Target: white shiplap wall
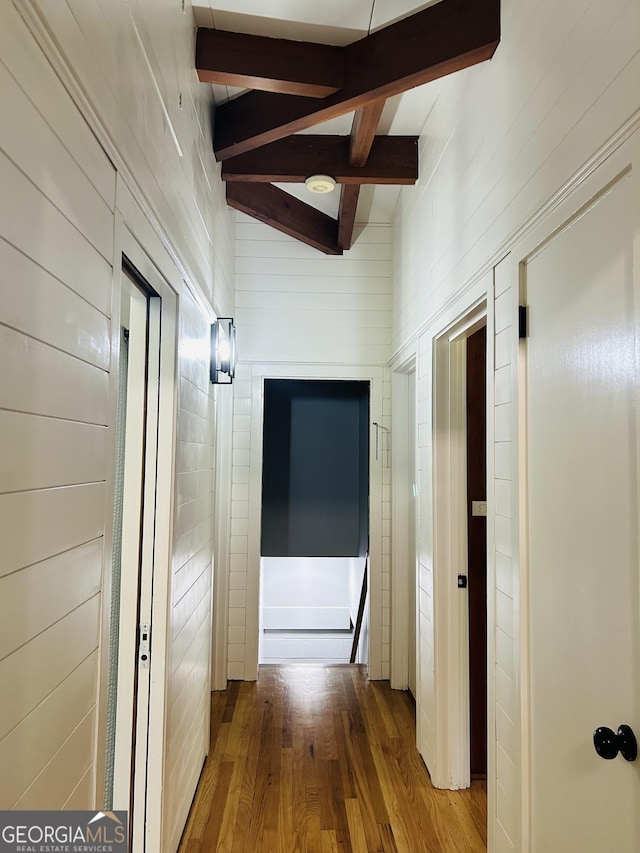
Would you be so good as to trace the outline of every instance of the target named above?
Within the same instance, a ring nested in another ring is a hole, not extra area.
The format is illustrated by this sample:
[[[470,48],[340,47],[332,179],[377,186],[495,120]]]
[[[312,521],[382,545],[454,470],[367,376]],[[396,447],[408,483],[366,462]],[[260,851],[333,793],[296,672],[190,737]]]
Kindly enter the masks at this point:
[[[237,226],[236,295],[236,312],[239,354],[243,362],[272,362],[353,364],[358,363],[385,364],[389,356],[391,291],[391,230],[389,226],[371,225],[357,230],[353,248],[341,256],[328,256],[239,213]]]
[[[416,188],[402,191],[394,226],[394,297],[393,354],[413,345],[418,349],[418,402],[420,505],[420,646],[423,680],[418,702],[419,745],[428,765],[434,761],[437,698],[433,694],[434,629],[433,616],[433,452],[431,407],[433,380],[433,331],[451,304],[463,304],[465,290],[481,270],[490,271],[536,214],[640,107],[640,6],[627,0],[554,3],[549,0],[502,0],[502,41],[492,61],[448,78],[431,113],[421,141],[421,177]],[[489,591],[495,615],[491,720],[495,722],[495,742],[489,742],[495,778],[489,780],[489,849],[498,853],[527,850],[527,838],[522,836],[522,772],[521,742],[520,625],[517,477],[517,333],[518,263],[505,260],[495,268],[495,292],[488,288],[488,312],[495,317],[495,372],[491,388],[495,401],[494,481],[489,485],[496,512],[491,522],[494,541],[495,588]]]
[[[208,750],[208,720],[210,700],[208,657],[210,647],[212,570],[214,425],[214,401],[210,390],[208,361],[210,326],[192,299],[186,297],[181,303],[179,352],[183,353],[179,363],[176,462],[176,493],[170,615],[169,658],[167,696],[166,756],[164,794],[164,820],[175,836],[165,849],[175,849],[185,822],[204,756]]]
[[[208,378],[210,303],[218,314],[232,314],[234,302],[234,220],[226,207],[210,144],[210,88],[199,85],[193,69],[194,30],[189,3],[183,16],[180,3],[70,2],[18,0],[0,6],[0,103],[11,120],[0,125],[0,350],[4,366],[0,380],[0,433],[6,447],[0,472],[0,522],[3,544],[0,579],[0,805],[4,808],[86,808],[101,804],[96,735],[101,682],[98,677],[103,575],[110,565],[111,488],[113,395],[110,311],[123,219],[180,297],[173,543],[169,594],[164,781],[163,850],[175,851],[208,742],[209,638],[212,568],[212,499],[215,404]],[[199,293],[197,301],[183,280]]]
[[[247,644],[247,631],[256,632],[258,567],[259,554],[252,552],[249,532],[258,525],[260,468],[256,442],[261,442],[261,432],[255,429],[254,417],[259,406],[262,376],[269,375],[297,377],[306,375],[327,378],[345,378],[350,370],[370,369],[380,375],[381,420],[382,482],[380,506],[381,556],[380,585],[376,587],[370,605],[379,609],[381,630],[379,646],[369,652],[375,663],[376,677],[389,678],[390,590],[390,447],[391,381],[385,366],[389,358],[391,290],[391,228],[387,225],[371,225],[357,228],[354,247],[342,257],[329,257],[241,214],[237,221],[236,318],[240,362],[234,387],[233,470],[230,572],[228,677],[235,679],[255,678],[255,662]]]
[[[216,229],[227,231],[228,212],[221,202],[223,195],[211,149],[211,89],[198,83],[194,68],[195,26],[190,3],[171,0],[158,0],[151,5],[140,0],[63,0],[18,0],[27,15],[33,9],[43,23],[43,39],[51,38],[58,47],[62,59],[72,70],[86,95],[87,106],[95,111],[109,140],[113,141],[122,165],[133,177],[190,274],[220,311],[233,306],[233,282],[227,273],[233,262],[233,246],[220,239]]]
[[[0,345],[3,367],[0,380],[0,431],[4,457],[0,472],[0,525],[3,544],[0,571],[0,799],[1,808],[90,808],[94,795],[94,743],[97,721],[97,688],[103,556],[107,497],[110,350],[109,329],[115,170],[78,113],[68,106],[62,86],[53,76],[14,9],[5,3],[0,11],[0,103],[12,119],[0,124],[0,262]]]
[[[493,392],[494,414],[493,499],[494,588],[489,592],[494,598],[488,609],[495,614],[493,645],[495,649],[494,671],[495,675],[494,699],[495,743],[491,746],[496,778],[492,780],[498,849],[509,848],[509,843],[518,844],[522,786],[516,770],[521,761],[520,749],[521,725],[518,696],[519,666],[518,568],[516,544],[518,536],[517,514],[514,510],[515,462],[517,407],[513,380],[517,373],[518,324],[517,320],[518,290],[511,258],[507,257],[494,268],[494,359]]]

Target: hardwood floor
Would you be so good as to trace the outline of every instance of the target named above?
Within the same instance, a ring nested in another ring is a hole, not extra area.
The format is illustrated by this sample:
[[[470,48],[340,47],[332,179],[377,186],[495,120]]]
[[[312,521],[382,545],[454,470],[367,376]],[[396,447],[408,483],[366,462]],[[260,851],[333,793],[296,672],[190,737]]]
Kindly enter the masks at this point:
[[[486,784],[475,781],[470,791],[448,792],[435,790],[415,746],[414,705],[408,693],[390,690],[388,682],[368,682],[363,667],[294,664],[261,666],[258,682],[230,682],[227,691],[212,693],[211,748],[178,853],[335,853],[478,853],[486,851]]]

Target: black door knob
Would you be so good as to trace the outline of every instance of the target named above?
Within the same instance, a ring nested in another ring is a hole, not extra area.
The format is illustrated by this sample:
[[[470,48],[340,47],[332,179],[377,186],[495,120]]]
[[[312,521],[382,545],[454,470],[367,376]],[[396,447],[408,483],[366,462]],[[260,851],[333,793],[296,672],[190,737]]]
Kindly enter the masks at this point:
[[[596,729],[593,735],[594,746],[598,755],[604,759],[610,760],[615,758],[620,753],[626,761],[635,761],[638,754],[638,750],[636,738],[632,729],[626,725],[621,725],[616,732],[607,727],[600,727]]]

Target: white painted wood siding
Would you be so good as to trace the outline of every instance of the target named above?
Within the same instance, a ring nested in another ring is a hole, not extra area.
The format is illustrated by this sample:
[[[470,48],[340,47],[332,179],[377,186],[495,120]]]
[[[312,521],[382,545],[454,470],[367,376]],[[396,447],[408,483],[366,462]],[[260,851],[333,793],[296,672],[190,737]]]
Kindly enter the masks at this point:
[[[176,454],[176,502],[169,625],[169,664],[168,669],[166,746],[163,819],[169,831],[166,838],[166,850],[176,850],[208,747],[208,720],[210,701],[209,662],[211,619],[213,508],[214,401],[209,380],[209,354],[210,324],[192,300],[187,297],[181,303],[179,358],[177,439]]]
[[[224,201],[224,189],[212,154],[210,130],[211,93],[198,82],[194,68],[195,26],[190,2],[177,3],[172,0],[159,0],[151,6],[146,3],[102,0],[23,0],[22,5],[36,8],[44,23],[45,29],[60,47],[61,58],[72,70],[110,140],[135,181],[192,276],[221,314],[233,307],[233,282],[226,271],[233,268],[233,242],[219,239],[221,232],[228,235],[230,214]]]
[[[578,171],[640,107],[640,6],[628,0],[554,3],[549,0],[502,1],[502,42],[492,61],[446,79],[421,138],[421,176],[416,188],[402,190],[394,224],[394,305],[392,353],[412,345],[418,348],[418,409],[420,489],[419,550],[420,568],[420,641],[422,684],[418,702],[418,740],[428,766],[434,759],[433,681],[433,509],[432,476],[433,454],[431,411],[433,341],[424,331],[459,298],[479,271],[491,268],[507,251],[518,235]],[[490,788],[490,852],[525,851],[526,843],[522,838],[520,632],[518,543],[517,418],[517,330],[518,272],[507,260],[495,269],[495,324],[493,390],[495,394],[495,479],[488,485],[494,502],[495,586],[490,592],[495,613],[494,697],[490,717],[495,719],[494,789]]]
[[[101,804],[96,749],[103,577],[110,567],[111,490],[113,395],[110,315],[123,219],[178,293],[180,310],[174,533],[170,598],[166,744],[162,850],[175,851],[208,744],[210,623],[212,568],[212,467],[215,426],[214,398],[208,379],[210,305],[219,315],[234,313],[235,221],[227,207],[210,143],[210,88],[199,85],[193,68],[194,26],[190,7],[165,1],[153,4],[78,0],[18,0],[0,7],[0,102],[13,119],[0,125],[0,351],[4,367],[0,377],[0,433],[5,451],[0,473],[0,532],[4,547],[0,567],[0,807],[87,808]],[[197,305],[184,281],[199,294]]]
[[[391,230],[389,226],[372,225],[359,229],[353,248],[341,256],[327,256],[242,214],[238,214],[236,270],[237,274],[236,313],[239,355],[243,362],[305,362],[329,364],[386,364],[389,355],[391,291]]]
[[[492,646],[495,650],[493,698],[494,704],[490,718],[495,726],[495,735],[488,747],[492,751],[488,761],[494,767],[494,776],[491,781],[495,819],[495,837],[500,849],[509,849],[510,842],[517,849],[520,832],[522,785],[519,773],[522,766],[519,685],[519,589],[517,552],[518,530],[514,491],[517,487],[517,397],[514,391],[514,382],[518,369],[518,287],[511,257],[507,257],[494,268],[494,372],[492,376],[495,432],[493,461],[489,463],[488,470],[493,466],[493,536],[493,555],[495,584],[487,593],[494,599],[488,603],[488,611],[495,614]]]
[[[0,808],[89,808],[93,803],[101,592],[109,462],[109,316],[116,172],[78,112],[68,105],[62,85],[46,71],[46,63],[14,8],[5,4],[0,11],[0,101],[12,120],[0,124],[0,183],[3,189],[0,207],[0,350],[3,367],[0,380],[0,439],[4,451],[0,472],[0,525],[3,544],[0,574]]]

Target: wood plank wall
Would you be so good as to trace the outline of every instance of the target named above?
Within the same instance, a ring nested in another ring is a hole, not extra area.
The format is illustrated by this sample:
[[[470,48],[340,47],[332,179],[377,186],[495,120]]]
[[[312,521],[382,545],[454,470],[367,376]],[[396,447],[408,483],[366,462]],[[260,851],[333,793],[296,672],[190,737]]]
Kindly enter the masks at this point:
[[[391,230],[389,226],[359,226],[353,248],[341,256],[327,256],[243,215],[238,213],[236,270],[237,274],[236,310],[239,352],[242,362],[270,362],[354,364],[358,363],[387,364],[390,339],[391,277]]]
[[[190,6],[167,2],[149,4],[84,0],[21,0],[0,6],[0,100],[8,117],[0,126],[0,427],[4,450],[0,476],[0,694],[0,808],[88,808],[99,804],[100,780],[95,778],[102,580],[111,558],[105,548],[111,523],[112,387],[111,316],[113,276],[123,218],[179,295],[178,397],[174,535],[170,600],[163,850],[175,851],[208,743],[209,637],[212,574],[213,450],[215,439],[215,395],[208,381],[209,319],[184,282],[186,276],[221,315],[234,313],[235,227],[212,154],[210,132],[211,92],[199,84],[193,70],[194,25]]]
[[[502,1],[502,42],[491,62],[445,80],[421,138],[421,178],[416,188],[401,193],[394,224],[394,304],[392,353],[414,349],[418,357],[418,410],[420,486],[420,641],[422,684],[418,698],[418,740],[427,765],[433,763],[435,731],[433,585],[433,453],[431,407],[433,337],[424,332],[455,303],[461,305],[470,282],[484,269],[489,297],[488,312],[495,312],[495,379],[495,480],[488,484],[495,500],[495,588],[490,591],[495,615],[494,708],[489,710],[497,728],[492,760],[496,769],[495,789],[489,788],[490,849],[498,853],[527,849],[521,834],[521,733],[519,607],[517,468],[514,448],[517,437],[517,264],[496,267],[494,305],[491,269],[508,251],[519,230],[640,108],[640,11],[638,4],[624,0],[555,3],[550,0]]]
[[[46,62],[13,8],[3,4],[0,14],[0,100],[11,119],[0,124],[0,183],[3,197],[0,206],[0,348],[3,366],[0,376],[0,432],[4,459],[0,471],[0,535],[3,545],[0,567],[0,768],[0,802],[3,808],[88,808],[92,805],[102,571],[107,496],[110,350],[109,346],[115,169],[49,69]]]
[[[164,790],[164,822],[170,830],[166,839],[166,850],[173,850],[177,847],[208,746],[208,721],[210,698],[208,658],[210,649],[213,531],[213,474],[215,427],[215,406],[210,384],[208,359],[210,326],[193,301],[186,299],[182,301],[180,323],[180,348],[183,354],[179,363],[178,412],[176,459],[176,512],[174,522],[174,549],[172,565],[172,591],[170,617],[169,679],[167,689],[168,715],[166,733],[167,749]]]

